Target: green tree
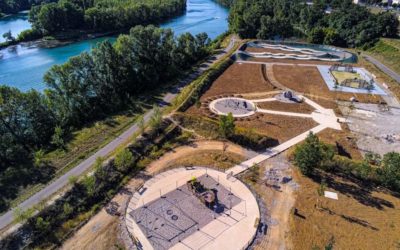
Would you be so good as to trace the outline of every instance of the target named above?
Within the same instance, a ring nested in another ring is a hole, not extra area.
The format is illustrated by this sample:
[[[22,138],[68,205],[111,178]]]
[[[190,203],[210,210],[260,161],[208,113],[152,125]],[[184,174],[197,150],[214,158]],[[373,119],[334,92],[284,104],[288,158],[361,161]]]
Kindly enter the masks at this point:
[[[114,160],[114,163],[119,172],[125,173],[131,169],[129,168],[132,168],[134,164],[134,159],[133,154],[128,150],[130,149],[123,149],[118,152]]]
[[[319,166],[323,159],[323,153],[321,148],[321,144],[318,137],[311,132],[310,132],[305,141],[302,145],[296,147],[294,154],[294,159],[295,163],[299,168],[302,173],[306,175],[313,173],[314,169]]]
[[[14,221],[17,223],[23,223],[33,216],[35,209],[31,208],[24,210],[19,207],[16,207],[13,212]]]
[[[232,114],[233,113],[228,113],[228,115],[226,116],[220,116],[219,121],[219,133],[222,137],[227,138],[228,138],[234,134],[235,129],[234,118]]]
[[[400,190],[400,153],[396,152],[391,152],[384,155],[382,161],[380,169],[378,169],[379,178],[382,184],[387,187],[396,190]]]
[[[39,216],[39,217],[36,218],[35,225],[35,229],[41,233],[44,234],[50,229],[50,222],[46,221],[46,220]]]
[[[160,109],[157,105],[154,105],[153,108],[153,113],[150,119],[150,126],[154,129],[156,130],[160,128],[162,121],[162,113]]]
[[[137,123],[139,128],[140,134],[143,134],[145,131],[145,125],[144,118],[145,117],[141,116],[138,118],[138,122]]]
[[[12,42],[16,40],[15,39],[13,35],[12,37],[12,33],[10,29],[8,32],[6,32],[2,35],[4,39],[8,42]]]
[[[41,149],[37,151],[34,154],[34,163],[33,163],[35,167],[41,167],[47,163],[45,158],[45,154],[44,150]]]
[[[54,133],[52,137],[51,143],[58,148],[62,148],[64,146],[63,133],[64,135],[62,128],[60,126],[56,126],[54,130]]]
[[[316,27],[312,29],[308,36],[308,41],[311,43],[318,44],[322,44],[324,41],[325,37],[325,33],[323,28],[319,27]]]

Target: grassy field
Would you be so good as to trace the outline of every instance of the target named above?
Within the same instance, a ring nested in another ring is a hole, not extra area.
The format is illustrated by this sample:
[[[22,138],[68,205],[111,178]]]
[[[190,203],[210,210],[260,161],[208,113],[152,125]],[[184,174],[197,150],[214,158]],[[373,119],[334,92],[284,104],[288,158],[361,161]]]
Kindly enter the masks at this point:
[[[389,67],[396,72],[400,74],[400,39],[389,39],[383,38],[378,41],[375,46],[367,50],[367,54],[370,54],[387,66]]]
[[[333,249],[399,249],[400,245],[400,215],[399,211],[400,199],[382,190],[376,190],[349,178],[345,178],[330,174],[322,173],[315,180],[302,176],[296,169],[294,179],[300,186],[299,190],[296,193],[296,201],[294,206],[302,216],[290,216],[290,238],[293,245],[293,249],[322,249],[330,243],[333,243]],[[327,183],[326,191],[332,191],[338,193],[338,200],[333,200],[323,197],[318,196],[317,190],[320,186],[318,178],[324,178]]]

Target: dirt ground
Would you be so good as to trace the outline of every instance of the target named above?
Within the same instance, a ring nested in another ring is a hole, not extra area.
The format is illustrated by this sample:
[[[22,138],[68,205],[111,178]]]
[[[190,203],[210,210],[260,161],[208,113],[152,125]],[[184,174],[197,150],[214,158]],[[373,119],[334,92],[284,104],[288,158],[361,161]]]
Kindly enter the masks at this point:
[[[355,97],[358,101],[368,103],[378,103],[384,101],[379,95],[365,94],[359,94],[347,93],[336,91],[330,91],[316,67],[309,66],[309,67],[289,65],[273,65],[273,69],[274,75],[277,81],[289,88],[301,93],[314,95],[332,99],[332,100],[336,100],[349,101],[351,97]]]
[[[382,191],[371,191],[366,187],[351,181],[335,176],[327,175],[325,177],[327,181],[327,191],[332,191],[338,193],[338,200],[334,200],[323,197],[319,197],[317,193],[317,188],[321,185],[309,178],[302,176],[296,169],[295,174],[295,181],[301,186],[296,193],[296,198],[295,207],[301,216],[290,216],[290,223],[291,228],[290,237],[294,249],[323,249],[327,245],[329,241],[333,242],[333,249],[399,249],[400,245],[400,199]],[[318,196],[320,209],[315,207]]]
[[[209,97],[220,95],[238,94],[256,92],[266,92],[274,90],[274,88],[263,76],[262,69],[262,65],[234,63],[223,73],[201,97],[201,101]]]
[[[266,222],[262,217],[261,223],[267,223],[267,234],[262,237],[257,237],[254,244],[254,249],[258,250],[273,249],[291,249],[291,245],[288,240],[289,226],[289,220],[290,212],[295,202],[294,195],[295,187],[296,185],[292,182],[289,184],[281,184],[279,189],[266,185],[266,173],[271,169],[281,169],[284,176],[291,176],[292,170],[289,163],[286,158],[285,154],[281,154],[269,159],[259,168],[257,181],[255,182],[249,179],[249,173],[245,174],[242,179],[245,183],[252,187],[253,190],[257,193],[258,197],[266,207],[266,211],[262,211],[267,218]]]
[[[111,215],[103,208],[70,238],[62,245],[61,250],[72,250],[74,249],[79,250],[83,249],[90,250],[98,250],[105,249],[103,250],[119,249],[123,246],[123,242],[119,238],[119,227],[121,222],[121,218],[115,215]],[[138,178],[133,178],[125,187],[125,192],[121,192],[114,197],[111,201],[118,204],[118,213],[124,213],[123,204],[126,204],[129,198],[128,192],[133,192],[145,181]]]
[[[257,132],[264,135],[277,140],[281,143],[286,141],[314,127],[318,125],[316,122],[311,119],[305,118],[285,116],[281,115],[263,114],[258,114],[250,117],[250,121],[245,120],[234,122],[238,126],[250,129],[253,129]]]
[[[341,131],[328,128],[317,134],[320,140],[328,144],[335,145],[337,150],[340,155],[356,160],[362,160],[363,158],[357,146],[355,136],[351,134],[347,126],[343,126],[346,124],[342,124],[343,131],[342,129]]]
[[[290,112],[301,113],[305,113],[309,114],[313,112],[315,109],[306,103],[305,102],[299,103],[288,103],[277,101],[272,101],[268,102],[265,102],[257,103],[257,107],[264,109],[268,109],[272,110]]]

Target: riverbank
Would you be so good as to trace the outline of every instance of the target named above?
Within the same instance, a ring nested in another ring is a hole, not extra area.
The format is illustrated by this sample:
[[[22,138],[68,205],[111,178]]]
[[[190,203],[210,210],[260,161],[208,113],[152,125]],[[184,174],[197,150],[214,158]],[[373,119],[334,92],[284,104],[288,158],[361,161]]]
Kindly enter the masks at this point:
[[[88,34],[81,32],[73,38],[68,40],[66,36],[56,37],[53,39],[42,39],[13,45],[13,50],[5,49],[1,50],[4,59],[0,59],[0,83],[17,88],[23,91],[27,91],[33,88],[39,91],[43,91],[47,87],[43,83],[43,76],[53,65],[65,63],[70,57],[78,55],[83,52],[87,52],[98,43],[106,39],[115,40],[116,33],[125,33],[129,30],[120,30],[112,32],[104,33],[87,32]],[[157,23],[162,28],[169,28],[173,30],[175,35],[179,35],[188,32],[195,35],[205,31],[212,40],[216,38],[228,29],[228,10],[214,1],[208,0],[188,0],[186,11],[182,15]],[[93,36],[98,38],[91,39]]]

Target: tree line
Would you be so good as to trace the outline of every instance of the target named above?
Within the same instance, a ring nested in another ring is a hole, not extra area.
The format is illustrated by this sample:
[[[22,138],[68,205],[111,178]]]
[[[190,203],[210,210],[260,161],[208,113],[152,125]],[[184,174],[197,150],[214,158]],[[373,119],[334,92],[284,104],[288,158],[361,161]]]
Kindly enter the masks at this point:
[[[167,0],[163,1],[155,0],[142,0],[138,1],[120,0],[59,0],[61,1],[33,6],[29,13],[29,19],[32,24],[32,32],[39,33],[43,35],[53,34],[59,32],[78,29],[81,30],[104,31],[116,31],[130,28],[139,24],[144,24],[157,23],[165,19],[181,14],[186,8],[186,0]]]
[[[288,38],[294,36],[306,38],[312,43],[325,44],[347,47],[355,47],[370,46],[381,37],[397,37],[399,22],[397,18],[393,13],[387,12],[376,14],[371,13],[366,7],[354,4],[349,0],[340,1],[338,0],[314,0],[313,5],[307,5],[305,1],[295,0],[236,0],[231,9],[229,19],[229,24],[232,31],[237,33],[243,38],[256,38],[263,39]],[[328,7],[332,8],[330,12],[327,12]]]
[[[32,5],[37,5],[43,3],[48,3],[56,0],[1,0],[0,3],[0,18],[3,15],[11,14],[15,14],[21,11],[30,9]]]
[[[370,153],[366,154],[364,160],[359,162],[339,155],[332,146],[324,143],[319,140],[318,136],[310,133],[303,144],[296,147],[294,154],[294,161],[302,173],[309,176],[315,175],[320,170],[336,173],[343,173],[347,175],[350,175],[366,183],[371,184],[381,185],[396,192],[400,192],[400,152],[392,152],[386,153],[382,158],[379,154]]]
[[[40,159],[44,151],[62,147],[67,138],[69,133],[92,121],[104,118],[108,115],[125,109],[136,98],[145,92],[150,92],[163,87],[168,82],[182,75],[184,71],[209,54],[210,40],[206,34],[202,33],[195,36],[187,33],[175,38],[173,32],[169,29],[163,29],[151,26],[137,26],[131,29],[128,35],[120,35],[114,45],[107,41],[101,43],[89,53],[86,52],[71,58],[64,65],[55,65],[43,76],[47,87],[43,94],[33,90],[25,93],[7,86],[0,86],[0,190],[0,212],[8,208],[8,201],[17,195],[19,187],[38,182],[48,180],[52,174],[49,167],[41,163]]]

